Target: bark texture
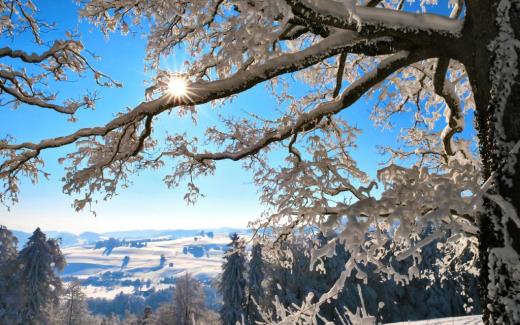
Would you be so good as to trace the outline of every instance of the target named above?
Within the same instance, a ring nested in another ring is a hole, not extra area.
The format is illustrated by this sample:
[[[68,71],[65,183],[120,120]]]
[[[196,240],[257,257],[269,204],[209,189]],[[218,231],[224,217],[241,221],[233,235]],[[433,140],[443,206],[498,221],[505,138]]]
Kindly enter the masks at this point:
[[[518,57],[520,57],[520,1],[503,1],[468,1],[469,13],[465,28],[467,43],[471,49],[466,59],[466,64],[473,87],[476,105],[476,118],[484,179],[493,178],[493,185],[486,195],[484,205],[484,212],[479,216],[480,226],[480,255],[481,261],[480,286],[484,323],[489,324],[520,324],[520,225],[518,221],[518,211],[520,211],[520,171],[520,156],[515,147],[520,140],[520,75],[518,71]]]

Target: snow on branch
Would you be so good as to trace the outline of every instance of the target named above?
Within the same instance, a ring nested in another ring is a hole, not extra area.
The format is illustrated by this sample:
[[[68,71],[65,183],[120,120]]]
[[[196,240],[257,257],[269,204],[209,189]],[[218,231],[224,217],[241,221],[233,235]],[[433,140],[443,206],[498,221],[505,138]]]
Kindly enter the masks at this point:
[[[461,104],[455,90],[455,86],[452,82],[448,80],[446,74],[448,70],[450,60],[446,58],[439,58],[434,78],[434,88],[437,94],[441,96],[445,100],[446,104],[445,114],[447,122],[447,125],[441,134],[445,152],[448,157],[455,155],[452,139],[455,134],[463,132],[464,124],[464,119],[462,113]],[[463,156],[468,157],[468,154],[461,150]]]
[[[236,152],[206,153],[198,154],[187,151],[181,152],[196,161],[203,162],[206,160],[240,160],[247,156],[254,155],[272,143],[284,140],[300,132],[305,132],[314,129],[321,121],[325,117],[333,115],[338,113],[349,106],[365,94],[366,91],[376,84],[382,81],[400,68],[420,59],[419,57],[406,52],[401,52],[384,59],[381,63],[374,71],[369,72],[348,87],[342,94],[331,101],[322,103],[310,112],[301,114],[294,123],[278,130],[269,130],[265,136],[252,145],[247,147],[240,151]]]
[[[347,8],[343,2],[333,1],[297,0],[285,0],[291,7],[295,15],[313,21],[318,22],[324,25],[345,29],[356,30],[364,34],[377,33],[381,35],[398,35],[403,38],[420,36],[424,37],[422,41],[433,37],[446,38],[457,38],[462,28],[462,22],[458,20],[434,14],[425,13],[421,14],[409,13],[395,10],[376,7],[358,6]],[[352,19],[353,14],[356,18]]]
[[[47,89],[49,79],[58,82],[68,80],[70,72],[80,75],[86,72],[92,73],[94,81],[100,86],[120,86],[122,85],[92,66],[87,58],[83,44],[71,33],[67,33],[64,39],[54,40],[51,46],[47,46],[40,35],[42,31],[46,31],[54,28],[54,24],[43,21],[36,18],[37,7],[30,1],[24,1],[13,0],[4,2],[0,6],[0,13],[2,17],[0,24],[0,33],[4,36],[14,38],[20,34],[31,33],[41,53],[30,53],[21,49],[14,49],[8,46],[0,48],[0,100],[0,106],[9,106],[16,108],[23,104],[48,109],[71,116],[70,120],[74,120],[73,116],[80,107],[93,108],[97,98],[95,93],[87,93],[78,99],[65,99],[63,104],[56,104],[57,93],[48,93]]]
[[[335,34],[299,52],[284,54],[265,63],[256,65],[247,70],[238,71],[231,77],[211,82],[197,81],[188,85],[191,96],[187,97],[174,97],[167,94],[157,99],[141,103],[129,112],[120,115],[103,126],[81,129],[71,134],[65,136],[43,140],[38,143],[31,142],[13,143],[11,139],[6,139],[0,143],[0,151],[5,158],[4,162],[0,166],[0,177],[4,179],[9,183],[18,182],[18,170],[36,161],[41,151],[50,148],[58,147],[73,143],[81,139],[93,139],[93,137],[112,137],[111,133],[142,121],[147,118],[155,116],[174,107],[203,104],[209,101],[237,94],[261,82],[282,74],[303,69],[344,51],[350,52],[374,52],[374,54],[385,54],[394,51],[391,40],[387,38],[369,41],[358,37],[356,33],[347,31]],[[32,165],[30,177],[36,181],[36,176],[41,170]],[[18,186],[6,186],[6,193],[14,193],[18,191]],[[109,147],[107,152],[114,152],[113,148]],[[71,184],[66,187],[77,188]],[[92,189],[100,189],[105,187],[94,187]],[[114,190],[113,186],[107,188]]]

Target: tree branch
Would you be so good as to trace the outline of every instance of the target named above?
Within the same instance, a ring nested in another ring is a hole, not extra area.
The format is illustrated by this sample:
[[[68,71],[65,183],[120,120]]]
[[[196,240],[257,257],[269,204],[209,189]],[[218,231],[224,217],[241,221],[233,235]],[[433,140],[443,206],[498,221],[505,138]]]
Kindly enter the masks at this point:
[[[179,106],[197,105],[206,103],[212,100],[223,98],[246,90],[261,82],[282,74],[303,69],[342,52],[360,53],[365,52],[373,55],[388,54],[394,52],[397,45],[391,38],[381,38],[374,40],[359,39],[354,32],[342,32],[333,35],[306,49],[296,53],[283,54],[262,64],[256,65],[247,70],[243,70],[228,78],[210,82],[199,81],[187,86],[192,96],[180,98],[166,95],[151,101],[141,103],[129,112],[119,116],[103,126],[90,128],[84,128],[66,136],[42,140],[38,143],[28,142],[13,144],[4,143],[0,145],[0,150],[16,150],[27,149],[38,150],[63,146],[74,142],[81,138],[93,136],[103,136],[116,129],[123,127],[127,124],[139,121],[148,116],[154,116],[174,107]]]
[[[360,78],[354,82],[338,97],[331,101],[325,102],[320,104],[310,112],[301,114],[293,124],[275,131],[270,131],[261,139],[254,144],[242,150],[235,152],[207,153],[201,154],[192,153],[186,150],[185,154],[197,161],[202,162],[205,160],[232,160],[236,161],[255,154],[272,143],[279,142],[288,138],[295,132],[304,132],[313,129],[320,122],[323,117],[336,114],[348,107],[365,94],[365,92],[399,69],[422,58],[418,55],[412,55],[408,52],[399,52],[383,60],[377,68],[365,74]]]
[[[353,19],[348,14],[345,7],[342,3],[334,1],[321,2],[319,7],[305,0],[285,0],[291,7],[296,16],[324,25],[336,27],[342,29],[355,30],[364,35],[384,35],[397,37],[416,41],[419,44],[425,44],[427,40],[434,41],[457,38],[462,28],[462,23],[461,21],[434,14],[417,14],[375,7],[355,6],[355,14],[358,19]]]
[[[343,76],[345,68],[345,65],[347,57],[347,53],[341,53],[339,57],[338,58],[338,68],[336,78],[336,83],[334,91],[332,96],[333,98],[337,97],[341,89],[342,85]]]
[[[463,118],[459,100],[454,88],[454,86],[447,78],[446,74],[448,70],[450,59],[443,57],[439,58],[434,77],[434,88],[436,93],[443,98],[449,111],[446,115],[448,124],[441,134],[442,139],[446,155],[452,157],[455,153],[452,147],[452,139],[455,134],[463,131]]]
[[[70,46],[77,43],[76,41],[72,41],[55,41],[51,48],[41,54],[32,53],[30,54],[24,51],[20,50],[14,50],[9,47],[0,48],[0,57],[7,57],[19,59],[26,63],[40,63],[48,59],[53,57],[57,52],[64,51],[70,48]]]

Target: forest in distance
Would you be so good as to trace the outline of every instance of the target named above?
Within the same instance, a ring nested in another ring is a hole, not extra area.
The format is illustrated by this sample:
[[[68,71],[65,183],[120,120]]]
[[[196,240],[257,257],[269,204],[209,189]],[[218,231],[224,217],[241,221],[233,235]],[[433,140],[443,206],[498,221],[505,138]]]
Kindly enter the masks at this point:
[[[520,20],[520,0],[4,0],[0,2],[0,325],[108,324],[357,325],[418,321],[510,325],[520,324]]]

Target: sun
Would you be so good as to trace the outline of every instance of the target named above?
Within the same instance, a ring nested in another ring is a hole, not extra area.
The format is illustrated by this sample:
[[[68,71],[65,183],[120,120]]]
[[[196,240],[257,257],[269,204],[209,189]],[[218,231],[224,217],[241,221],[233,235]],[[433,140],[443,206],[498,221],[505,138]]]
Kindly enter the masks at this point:
[[[171,77],[168,82],[167,86],[167,90],[169,94],[175,97],[179,98],[184,97],[186,96],[188,92],[188,88],[186,80],[182,78],[178,77]]]

